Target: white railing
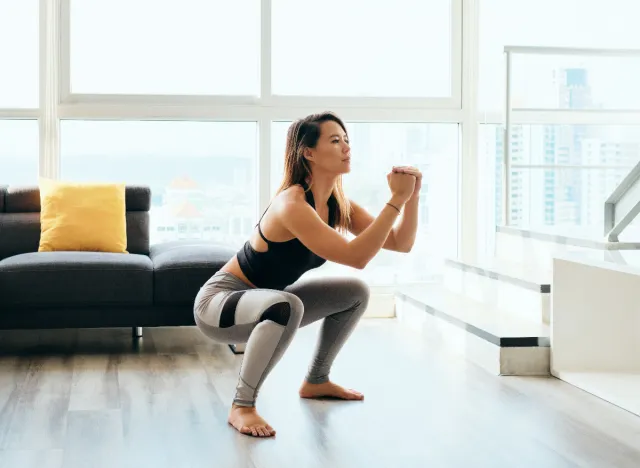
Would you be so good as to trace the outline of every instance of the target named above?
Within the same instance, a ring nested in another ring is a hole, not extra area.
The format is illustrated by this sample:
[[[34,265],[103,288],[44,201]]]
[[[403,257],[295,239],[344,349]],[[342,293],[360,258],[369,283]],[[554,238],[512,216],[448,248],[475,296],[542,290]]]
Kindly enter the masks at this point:
[[[506,82],[505,91],[504,140],[503,155],[502,192],[503,224],[509,226],[511,221],[511,169],[631,169],[630,173],[605,203],[605,233],[611,241],[617,241],[617,236],[640,211],[640,167],[633,168],[610,165],[566,165],[544,164],[511,164],[511,131],[514,119],[514,113],[518,113],[523,117],[541,113],[548,114],[558,113],[575,115],[575,124],[586,123],[579,117],[589,113],[589,121],[593,121],[593,114],[600,114],[605,118],[602,123],[640,123],[640,110],[622,110],[581,109],[577,110],[557,109],[512,108],[512,97],[513,56],[518,54],[525,55],[584,56],[603,57],[627,57],[640,59],[640,49],[609,49],[518,46],[504,46]],[[616,206],[617,201],[632,205],[622,214],[620,205]],[[633,192],[636,203],[629,203],[629,197]],[[518,123],[523,123],[527,119],[519,118]],[[542,122],[531,120],[531,124]],[[630,183],[631,177],[634,183]],[[632,190],[637,186],[637,190]]]
[[[640,161],[619,184],[604,204],[604,234],[609,242],[618,242],[621,233],[637,216],[640,212]]]

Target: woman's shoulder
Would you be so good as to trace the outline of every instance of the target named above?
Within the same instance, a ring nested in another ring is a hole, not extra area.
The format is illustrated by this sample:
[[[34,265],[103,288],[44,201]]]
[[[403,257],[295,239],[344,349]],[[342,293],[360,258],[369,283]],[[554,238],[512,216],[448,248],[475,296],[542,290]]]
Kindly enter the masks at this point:
[[[304,219],[311,214],[309,211],[310,207],[306,201],[304,189],[299,185],[294,185],[278,193],[272,200],[269,211],[273,213],[272,221],[284,226],[288,222],[285,220],[298,219]]]
[[[296,184],[289,187],[278,194],[276,196],[273,201],[274,205],[280,208],[286,208],[287,206],[300,204],[301,203],[306,203],[306,198],[304,188],[301,186]]]

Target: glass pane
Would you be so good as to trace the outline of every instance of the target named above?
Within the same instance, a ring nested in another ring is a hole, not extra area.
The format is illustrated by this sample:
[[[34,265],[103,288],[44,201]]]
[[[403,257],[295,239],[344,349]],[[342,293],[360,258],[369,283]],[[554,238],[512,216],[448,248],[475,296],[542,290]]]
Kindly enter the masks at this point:
[[[640,109],[640,93],[637,88],[637,79],[640,75],[640,57],[634,58],[579,56],[515,55],[513,62],[513,83],[512,98],[513,106],[523,108],[580,109]]]
[[[511,225],[536,228],[553,227],[565,228],[580,227],[582,233],[593,232],[602,235],[604,202],[630,170],[640,159],[640,128],[636,126],[535,125],[513,126],[511,146],[513,164],[547,164],[601,166],[616,166],[612,168],[576,169],[541,168],[537,169],[512,169],[510,202]],[[481,125],[479,153],[480,157],[479,174],[483,191],[478,203],[479,219],[485,220],[484,235],[489,236],[496,224],[502,224],[503,188],[502,176],[504,139],[501,127],[496,125]]]
[[[0,61],[2,72],[0,72],[0,108],[37,108],[39,104],[39,0],[0,0]]]
[[[0,166],[1,170],[0,185],[37,185],[38,181],[39,151],[39,135],[38,122],[34,120],[0,120]]]
[[[640,4],[635,0],[562,0],[540,0],[533,2],[518,0],[480,0],[480,108],[484,110],[501,110],[504,102],[504,60],[503,49],[505,45],[602,48],[640,48],[640,33],[636,19],[640,13]],[[568,94],[589,95],[589,107],[639,107],[640,96],[637,92],[636,82],[640,69],[640,59],[595,59],[590,57],[574,58],[546,56],[526,59],[519,69],[520,79],[516,79],[520,92],[513,95],[514,106],[521,107],[533,103],[537,107],[544,106],[539,101],[558,103],[549,107],[569,108],[565,99]]]
[[[394,165],[414,165],[423,172],[423,182],[420,201],[418,234],[412,252],[405,254],[382,250],[363,271],[329,262],[312,275],[350,274],[360,276],[374,286],[386,286],[430,279],[439,274],[439,268],[443,258],[457,255],[458,227],[458,124],[378,123],[346,122],[352,146],[352,171],[343,177],[346,195],[361,205],[375,217],[380,213],[390,196],[386,176]],[[283,173],[286,133],[290,122],[274,122],[272,129],[272,195],[278,189]]]
[[[245,241],[255,223],[257,204],[256,178],[257,150],[257,123],[196,122],[84,121],[63,121],[61,125],[61,146],[62,178],[66,180],[85,181],[112,181],[148,185],[152,188],[151,231],[151,243],[177,239],[208,239],[238,248]]]
[[[165,94],[198,94],[257,95],[259,90],[260,24],[260,0],[213,1],[209,0],[190,0],[172,1],[138,0],[134,2],[123,0],[82,1],[71,0],[71,89],[76,93]]]
[[[602,234],[604,215],[604,202],[629,171],[620,169],[583,170],[569,169],[521,169],[513,171],[511,182],[511,225],[539,228],[550,227],[562,228],[581,227],[583,232],[587,234],[590,232]]]
[[[400,0],[393,2],[372,2],[368,0],[327,0],[320,5],[314,2],[302,2],[298,0],[273,0],[272,22],[273,74],[273,93],[281,95],[344,96],[447,97],[451,96],[451,0]]]
[[[575,165],[603,165],[633,167],[640,159],[640,126],[613,126],[577,125],[518,125],[511,128],[511,160],[513,164],[523,164],[538,165],[542,164]],[[502,161],[503,143],[503,128],[493,125],[486,127],[495,130],[494,143],[496,154],[500,153],[500,161]]]

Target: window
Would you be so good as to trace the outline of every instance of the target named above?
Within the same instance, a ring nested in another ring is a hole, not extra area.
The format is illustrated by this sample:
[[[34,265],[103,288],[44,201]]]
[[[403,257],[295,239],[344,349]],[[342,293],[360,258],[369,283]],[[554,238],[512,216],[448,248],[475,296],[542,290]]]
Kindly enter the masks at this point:
[[[236,220],[240,217],[255,219],[257,208],[256,174],[257,156],[257,126],[255,122],[229,123],[225,122],[63,121],[61,127],[61,177],[66,180],[117,182],[150,185],[153,195],[151,211],[151,243],[170,240],[204,238],[235,247],[240,246],[251,232],[251,223],[238,224]],[[204,228],[214,225],[222,228],[211,231]]]
[[[409,255],[382,250],[363,271],[358,271],[341,265],[327,264],[313,274],[326,274],[343,273],[360,275],[373,285],[386,286],[429,279],[438,273],[439,263],[443,258],[457,255],[458,171],[458,124],[437,124],[345,122],[350,136],[352,151],[352,171],[343,177],[345,194],[368,210],[373,216],[377,216],[390,196],[386,176],[394,165],[413,165],[421,169],[423,177],[419,215],[419,226],[414,247]],[[272,129],[272,194],[279,186],[283,172],[285,142],[289,122],[274,122]]]
[[[279,95],[338,96],[361,97],[450,97],[452,93],[452,0],[400,0],[393,2],[373,2],[369,0],[327,0],[321,4],[296,0],[273,0],[272,15],[273,93]]]
[[[635,0],[562,0],[538,0],[534,2],[507,0],[480,0],[480,79],[479,83],[480,109],[489,111],[502,110],[504,101],[504,60],[503,49],[505,45],[604,48],[640,48],[640,31],[635,23],[640,11],[640,4]],[[601,106],[605,108],[628,107],[640,108],[640,98],[636,92],[640,66],[640,59],[537,56],[518,59],[519,63],[514,63],[514,81],[513,106],[518,107],[545,107],[571,109]]]
[[[515,54],[513,58],[512,73],[513,92],[512,97],[514,107],[529,108],[576,110],[617,109],[640,109],[640,95],[637,91],[637,78],[640,74],[640,58],[545,55],[521,55]]]
[[[522,198],[512,202],[512,216],[516,215],[518,222],[511,225],[535,228],[543,228],[555,227],[565,229],[579,228],[581,233],[602,235],[604,216],[604,202],[627,174],[628,169],[539,169],[518,170],[515,177],[523,181]],[[550,186],[544,186],[543,179],[553,174],[555,183]],[[501,208],[501,203],[496,203],[497,208]],[[578,192],[575,196],[572,191]]]
[[[633,166],[640,161],[640,128],[636,126],[546,125],[517,125],[512,128],[512,164],[539,165],[587,166],[583,169],[543,167],[539,168],[513,168],[511,180],[511,225],[536,228],[552,226],[581,227],[601,233],[603,220],[604,202]],[[490,187],[479,199],[480,216],[489,220],[489,226],[502,223],[502,191],[503,133],[501,127],[496,125],[481,125],[480,136],[481,179],[483,187]],[[548,139],[554,139],[554,145],[545,144]],[[543,216],[546,202],[547,216]]]
[[[39,70],[39,0],[0,0],[0,62],[2,66],[0,76],[0,108],[37,108],[39,104],[39,90],[38,86]]]
[[[257,95],[259,90],[260,39],[260,0],[213,1],[209,0],[176,0],[159,2],[154,0],[111,0],[91,1],[70,0],[70,34],[71,92],[76,93],[105,94],[156,94]]]
[[[0,120],[0,185],[36,185],[38,180],[39,143],[38,132],[38,123],[34,120]]]

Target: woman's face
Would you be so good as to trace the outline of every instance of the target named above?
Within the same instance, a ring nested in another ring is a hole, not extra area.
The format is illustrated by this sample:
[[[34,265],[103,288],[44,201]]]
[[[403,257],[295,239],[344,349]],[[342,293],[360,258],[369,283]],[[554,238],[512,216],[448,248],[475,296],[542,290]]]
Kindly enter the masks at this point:
[[[315,148],[307,148],[305,152],[309,160],[313,162],[316,168],[330,173],[341,174],[350,172],[350,148],[348,136],[339,124],[333,121],[327,121],[320,124],[321,131],[320,136]]]

